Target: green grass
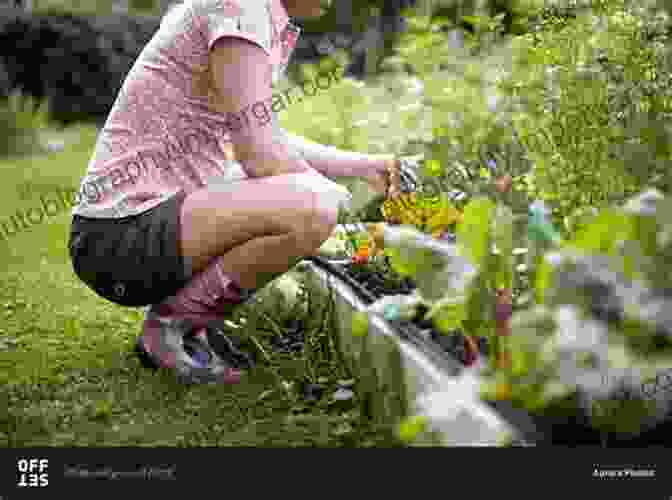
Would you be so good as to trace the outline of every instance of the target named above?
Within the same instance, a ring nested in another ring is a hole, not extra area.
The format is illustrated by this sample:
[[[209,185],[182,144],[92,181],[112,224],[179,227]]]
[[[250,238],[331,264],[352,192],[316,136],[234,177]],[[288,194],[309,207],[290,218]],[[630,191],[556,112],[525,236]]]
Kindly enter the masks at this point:
[[[280,324],[301,309],[308,322],[309,351],[308,355],[269,355],[269,361],[260,363],[239,386],[181,387],[166,372],[155,373],[142,368],[132,351],[143,317],[143,309],[121,308],[98,297],[75,278],[67,253],[67,236],[70,224],[69,210],[0,244],[0,446],[340,446],[369,446],[394,443],[387,429],[375,429],[359,419],[356,399],[344,405],[330,400],[339,378],[348,377],[341,369],[328,338],[333,325],[326,298],[311,292],[297,310],[274,311],[273,294],[268,292],[261,306],[241,308],[234,315],[248,318],[241,334],[254,337],[268,355],[269,324],[259,315],[265,310]],[[96,135],[95,127],[79,127],[51,133],[65,138],[67,145],[65,152],[0,160],[3,177],[0,189],[0,219],[37,203],[37,198],[20,200],[19,185],[28,181],[40,192],[77,185],[86,168]],[[319,381],[327,387],[323,400],[309,403],[300,390],[302,381]]]

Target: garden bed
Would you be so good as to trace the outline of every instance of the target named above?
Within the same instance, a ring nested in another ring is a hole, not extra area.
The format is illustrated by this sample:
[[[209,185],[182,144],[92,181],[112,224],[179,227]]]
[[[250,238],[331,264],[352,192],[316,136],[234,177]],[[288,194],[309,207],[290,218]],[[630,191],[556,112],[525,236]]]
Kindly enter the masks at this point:
[[[422,413],[417,406],[418,399],[442,389],[463,369],[461,363],[423,335],[420,328],[410,323],[394,324],[374,315],[369,317],[368,335],[361,337],[353,333],[353,320],[356,313],[365,311],[374,296],[347,274],[345,262],[310,259],[301,263],[301,269],[309,273],[323,290],[334,297],[338,324],[336,335],[345,360],[351,371],[361,379],[368,379],[366,390],[378,401],[372,402],[374,417],[389,422],[398,421],[409,414]],[[492,446],[507,441],[521,442],[525,439],[520,430],[526,427],[525,433],[530,433],[530,426],[523,425],[517,430],[486,404],[475,404],[468,407],[450,422],[443,423],[440,416],[429,417],[440,431],[435,437],[437,443],[453,446]]]
[[[622,436],[599,432],[590,426],[588,417],[583,411],[577,411],[577,403],[570,401],[566,407],[558,405],[536,415],[515,407],[508,401],[495,401],[470,408],[456,421],[444,423],[439,438],[441,443],[448,445],[496,445],[505,442],[527,445],[616,445],[622,447],[636,447],[652,445],[665,445],[670,442],[670,424],[666,423],[637,436]],[[411,320],[386,320],[378,315],[371,315],[369,321],[368,347],[372,353],[377,372],[378,390],[382,399],[395,378],[387,361],[394,346],[398,341],[408,409],[419,398],[443,387],[473,360],[469,345],[459,330],[445,336],[419,315]],[[310,259],[302,264],[317,280],[325,291],[333,294],[336,304],[341,348],[354,373],[362,376],[361,353],[363,344],[353,335],[352,326],[354,313],[363,311],[373,302],[387,295],[410,295],[416,287],[411,280],[398,277],[393,273],[345,260]],[[486,339],[481,339],[477,348],[483,360],[487,362],[488,350]],[[403,416],[388,409],[379,418],[399,420]]]

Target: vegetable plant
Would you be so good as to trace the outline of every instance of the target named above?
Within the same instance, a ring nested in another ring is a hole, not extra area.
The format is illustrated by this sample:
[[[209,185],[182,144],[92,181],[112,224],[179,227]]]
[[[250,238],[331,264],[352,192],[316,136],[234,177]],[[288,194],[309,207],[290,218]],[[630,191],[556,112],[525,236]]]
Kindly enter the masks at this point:
[[[665,41],[670,16],[651,2],[585,1],[560,8],[541,5],[559,2],[516,2],[516,18],[528,20],[516,25],[515,36],[502,30],[502,16],[463,19],[473,28],[463,49],[451,45],[445,28],[456,28],[461,22],[436,16],[411,19],[389,66],[412,68],[413,78],[378,79],[371,84],[346,83],[330,96],[339,96],[338,112],[347,113],[352,127],[314,128],[313,137],[336,145],[374,152],[424,154],[425,160],[420,187],[397,201],[377,200],[370,206],[383,217],[361,218],[374,223],[351,250],[361,273],[386,269],[390,279],[396,275],[413,280],[416,294],[382,297],[369,312],[394,317],[397,312],[415,309],[422,321],[448,336],[458,330],[474,344],[487,337],[489,355],[467,369],[461,390],[482,391],[482,400],[507,399],[539,415],[557,411],[586,412],[596,429],[633,434],[656,422],[668,408],[664,390],[652,391],[653,381],[663,387],[668,359],[670,277],[668,204],[669,184],[669,45]],[[396,80],[413,83],[414,90],[393,98]],[[404,426],[404,436],[425,427],[416,419]],[[386,110],[398,99],[399,119],[390,120]],[[342,122],[333,116],[324,115],[325,125]],[[449,398],[436,397],[431,404],[444,405]]]
[[[652,14],[628,2],[597,2],[589,9],[554,25],[548,17],[534,36],[518,37],[487,62],[503,62],[502,54],[515,55],[513,65],[491,78],[496,71],[455,56],[451,62],[465,71],[457,77],[441,71],[420,56],[422,44],[408,42],[404,50],[430,70],[421,76],[433,114],[433,138],[426,146],[425,185],[439,192],[438,199],[449,200],[461,214],[454,219],[456,241],[432,242],[430,218],[387,202],[384,246],[392,268],[417,283],[420,303],[430,307],[425,317],[445,334],[459,328],[469,339],[489,338],[491,357],[476,368],[482,400],[507,399],[538,415],[562,411],[587,414],[596,430],[613,433],[635,434],[656,423],[672,408],[672,367],[670,327],[670,204],[667,191],[669,132],[661,119],[667,116],[661,97],[646,91],[646,79],[666,67],[665,49],[655,43],[641,51],[643,28]],[[591,74],[590,65],[600,57],[600,43],[620,68],[621,76]],[[542,69],[554,66],[547,58],[556,60],[556,85],[551,85]],[[620,34],[611,46],[602,27],[615,25]],[[488,106],[492,80],[500,94],[500,105]],[[640,152],[640,162],[623,162],[634,149]],[[421,427],[416,419],[403,425],[404,433]],[[605,105],[610,102],[623,102],[622,112]],[[634,104],[625,100],[631,95],[646,96]],[[618,85],[612,79],[626,76],[626,85]],[[451,194],[456,190],[464,195],[457,202]]]

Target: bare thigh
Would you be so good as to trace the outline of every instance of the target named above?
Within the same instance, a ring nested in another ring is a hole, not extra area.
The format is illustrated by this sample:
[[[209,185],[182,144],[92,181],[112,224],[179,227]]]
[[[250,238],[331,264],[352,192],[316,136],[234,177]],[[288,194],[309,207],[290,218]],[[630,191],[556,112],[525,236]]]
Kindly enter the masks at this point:
[[[298,254],[310,254],[331,234],[337,218],[337,208],[323,199],[318,192],[301,180],[301,174],[288,174],[212,185],[190,194],[182,204],[182,253],[191,263],[192,268],[195,272],[204,268],[210,261],[251,240],[271,236],[288,235],[287,244],[295,247],[287,250]]]

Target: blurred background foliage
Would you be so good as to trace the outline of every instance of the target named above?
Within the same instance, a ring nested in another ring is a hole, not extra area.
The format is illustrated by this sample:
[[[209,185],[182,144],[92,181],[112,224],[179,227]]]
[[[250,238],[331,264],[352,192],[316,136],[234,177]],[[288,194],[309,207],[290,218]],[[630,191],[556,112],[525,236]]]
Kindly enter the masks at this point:
[[[584,212],[587,207],[600,207],[619,202],[649,186],[669,193],[670,183],[670,26],[670,14],[664,2],[636,2],[620,0],[578,2],[499,1],[488,3],[432,2],[407,12],[408,29],[400,34],[391,54],[383,56],[374,73],[362,83],[347,81],[337,88],[288,112],[287,126],[323,142],[364,151],[404,154],[425,153],[428,159],[425,183],[439,184],[444,191],[458,189],[470,196],[483,191],[496,175],[512,174],[518,200],[514,204],[523,211],[533,197],[551,204],[556,221],[565,221]]]
[[[671,185],[669,115],[672,104],[670,80],[670,7],[665,1],[595,0],[574,1],[498,0],[390,2],[370,0],[352,3],[352,32],[359,32],[375,24],[370,20],[401,11],[406,24],[387,33],[386,45],[368,47],[374,58],[364,80],[346,78],[317,96],[295,104],[281,116],[286,126],[315,140],[340,147],[378,153],[425,154],[427,160],[423,180],[427,186],[464,193],[466,200],[487,188],[493,177],[512,174],[518,199],[509,201],[523,210],[530,198],[540,198],[552,204],[557,220],[563,221],[590,208],[622,201],[647,186],[668,192]],[[310,64],[294,64],[291,79],[305,79],[336,66],[347,67],[353,55],[345,48]],[[35,0],[35,12],[58,8],[73,13],[105,13],[108,3],[58,0]],[[335,31],[338,9],[351,2],[335,2],[321,19],[301,22],[306,33]],[[155,15],[167,6],[158,0],[130,0],[130,12]],[[26,129],[25,111],[19,112],[16,126],[9,117],[2,120],[8,137],[17,137],[17,130]],[[3,106],[17,106],[6,99]],[[3,111],[5,118],[14,112]]]

